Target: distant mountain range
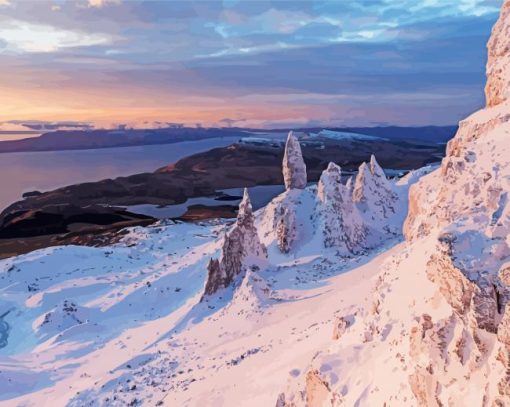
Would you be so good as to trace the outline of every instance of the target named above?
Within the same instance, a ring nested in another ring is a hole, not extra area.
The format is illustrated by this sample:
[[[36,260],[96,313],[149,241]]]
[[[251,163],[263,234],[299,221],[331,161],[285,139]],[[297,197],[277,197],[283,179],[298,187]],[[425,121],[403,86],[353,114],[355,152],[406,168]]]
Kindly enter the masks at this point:
[[[42,151],[77,150],[164,144],[220,137],[243,137],[258,133],[286,133],[288,129],[269,130],[236,128],[184,128],[139,129],[93,130],[62,130],[46,133],[38,137],[19,140],[0,141],[0,153]],[[434,143],[445,143],[454,136],[458,126],[450,126],[402,127],[391,126],[386,127],[328,128],[336,132],[355,133],[368,136],[374,136],[388,139],[401,140],[408,140],[412,139]],[[308,133],[318,133],[325,128],[304,128],[292,130]]]
[[[18,140],[0,141],[0,153],[39,151],[50,151],[96,149],[118,147],[124,147],[146,145],[169,144],[177,142],[190,141],[220,137],[242,137],[248,135],[246,131],[237,129],[199,128],[164,128],[160,129],[154,129],[78,130],[61,130],[42,134],[38,137]]]
[[[407,140],[411,139],[436,143],[445,143],[453,137],[458,129],[458,125],[451,125],[447,126],[432,126],[410,127],[391,126],[369,127],[314,127],[297,129],[287,128],[289,129],[267,130],[264,132],[284,132],[292,130],[309,133],[318,133],[324,130],[330,130],[343,133],[353,133],[389,139],[402,140]],[[251,131],[259,131],[261,130],[249,129]]]

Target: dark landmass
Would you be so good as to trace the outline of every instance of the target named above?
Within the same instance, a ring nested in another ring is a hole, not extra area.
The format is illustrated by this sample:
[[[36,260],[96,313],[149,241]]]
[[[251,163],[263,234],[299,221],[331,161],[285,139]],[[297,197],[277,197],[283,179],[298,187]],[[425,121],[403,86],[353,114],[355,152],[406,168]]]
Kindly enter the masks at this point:
[[[16,140],[0,141],[0,153],[72,150],[93,149],[147,145],[167,144],[185,141],[193,141],[202,139],[233,136],[242,137],[247,135],[247,131],[235,129],[200,128],[164,128],[160,129],[138,129],[116,130],[62,130],[46,133],[38,137]]]
[[[126,216],[126,219],[117,223],[107,225],[93,224],[74,224],[69,226],[72,231],[64,233],[58,233],[19,238],[0,238],[0,259],[31,252],[31,251],[52,246],[69,245],[104,246],[115,243],[121,239],[127,232],[126,228],[136,226],[147,226],[155,222],[156,219],[145,217],[145,219],[138,215],[130,220],[130,216]]]
[[[86,229],[87,225],[106,226],[114,224],[137,223],[139,222],[154,221],[153,218],[143,215],[127,212],[124,208],[95,205],[80,206],[73,203],[65,203],[54,205],[46,205],[39,208],[26,208],[9,212],[2,219],[2,226],[0,229],[0,239],[5,238],[11,238],[30,237],[43,235],[58,234],[73,232],[80,232]]]
[[[40,134],[40,132],[39,131],[31,130],[0,130],[0,136],[3,135],[10,135],[14,134],[21,135],[29,135]]]
[[[325,128],[281,129],[268,130],[237,128],[182,128],[140,129],[100,130],[83,129],[71,130],[60,130],[43,134],[38,137],[16,140],[0,141],[0,153],[39,151],[77,150],[164,144],[227,136],[242,137],[262,132],[267,133],[284,133],[289,130],[310,133],[316,133]],[[389,126],[387,127],[362,127],[328,128],[336,131],[351,132],[397,140],[417,140],[425,142],[446,143],[455,133],[458,126],[442,126],[408,127]]]
[[[187,208],[186,213],[176,219],[187,222],[206,220],[216,218],[233,218],[237,216],[237,206],[227,205],[216,206],[196,205],[192,205]]]
[[[152,223],[156,219],[128,212],[125,207],[141,204],[167,205],[183,203],[190,197],[219,196],[225,198],[218,190],[230,188],[284,184],[280,166],[283,158],[283,146],[278,144],[256,145],[240,143],[189,156],[154,172],[67,186],[53,191],[24,195],[27,197],[11,205],[0,214],[0,254],[13,253],[27,245],[31,247],[41,247],[72,242],[82,244],[98,244],[103,240],[96,238],[106,231],[110,235],[115,231],[127,226]],[[356,171],[361,162],[369,160],[371,154],[375,154],[379,162],[384,168],[407,170],[421,167],[429,163],[439,161],[444,153],[444,144],[409,141],[383,140],[346,140],[338,141],[316,137],[311,140],[302,140],[302,148],[307,168],[309,181],[317,181],[321,173],[331,161],[340,165],[344,172]],[[189,221],[235,216],[236,208],[226,204],[222,206],[210,207],[200,205],[190,206],[187,211],[180,219]]]

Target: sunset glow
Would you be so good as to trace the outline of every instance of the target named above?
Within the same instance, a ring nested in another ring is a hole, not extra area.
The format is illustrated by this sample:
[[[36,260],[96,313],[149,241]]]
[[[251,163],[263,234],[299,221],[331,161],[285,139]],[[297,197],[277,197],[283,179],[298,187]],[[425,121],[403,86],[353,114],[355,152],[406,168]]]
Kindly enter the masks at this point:
[[[182,122],[188,124],[221,125],[223,119],[230,119],[238,126],[282,127],[294,125],[452,124],[481,104],[482,74],[485,62],[484,45],[490,26],[496,18],[500,2],[487,0],[431,1],[419,5],[414,1],[388,2],[383,0],[367,2],[258,2],[214,1],[199,2],[78,1],[4,1],[0,2],[0,105],[0,121],[23,120],[78,120],[108,127],[122,123],[137,127],[162,122]],[[468,42],[461,27],[470,27]]]

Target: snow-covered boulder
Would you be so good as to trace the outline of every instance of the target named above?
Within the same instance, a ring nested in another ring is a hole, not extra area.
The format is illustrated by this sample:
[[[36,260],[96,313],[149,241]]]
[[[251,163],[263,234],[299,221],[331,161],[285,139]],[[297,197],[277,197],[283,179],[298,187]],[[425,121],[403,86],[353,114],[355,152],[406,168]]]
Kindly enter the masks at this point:
[[[298,140],[294,135],[292,131],[290,131],[286,142],[283,163],[283,174],[285,186],[287,190],[292,189],[304,189],[307,184],[307,179],[306,166],[304,162],[300,145]]]
[[[247,189],[245,189],[243,198],[240,204],[236,222],[232,229],[226,233],[223,243],[222,251],[220,259],[211,259],[208,266],[208,275],[204,295],[210,295],[221,289],[229,286],[233,282],[234,278],[249,267],[255,265],[259,265],[263,259],[267,258],[267,251],[264,245],[260,242],[256,227],[255,226],[251,203]]]
[[[324,236],[324,241],[325,247],[334,247],[339,249],[341,253],[348,254],[356,253],[362,247],[367,235],[367,229],[352,199],[348,188],[342,184],[341,175],[341,167],[331,162],[322,174],[318,183],[317,196],[320,204],[318,209],[321,220],[321,229]]]

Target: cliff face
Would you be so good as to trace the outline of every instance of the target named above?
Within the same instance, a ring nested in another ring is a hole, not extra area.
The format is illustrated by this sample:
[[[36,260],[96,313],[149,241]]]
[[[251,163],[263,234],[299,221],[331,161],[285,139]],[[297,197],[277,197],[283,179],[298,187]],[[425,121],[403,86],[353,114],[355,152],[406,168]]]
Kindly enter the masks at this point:
[[[510,34],[510,4],[506,1],[502,8],[500,18],[493,28],[491,36],[487,46],[488,50],[487,75],[487,81],[485,91],[487,107],[493,107],[508,100],[510,95],[510,73],[509,69],[510,61],[510,46],[509,42]]]
[[[413,245],[425,240],[436,242],[424,269],[429,280],[435,284],[453,312],[448,320],[430,321],[429,335],[436,335],[441,331],[454,330],[459,332],[457,339],[464,374],[472,375],[492,369],[487,375],[488,380],[478,397],[496,405],[507,405],[510,401],[510,349],[507,338],[508,304],[510,293],[508,275],[510,252],[510,206],[508,202],[510,187],[510,103],[508,99],[510,86],[510,1],[506,0],[499,19],[494,27],[488,45],[487,84],[485,89],[487,106],[461,122],[457,135],[448,143],[447,152],[439,170],[424,178],[412,188],[410,195],[410,211],[404,227],[405,238]],[[412,377],[413,392],[422,406],[431,398],[444,400],[441,388],[447,381],[441,376],[435,377],[417,367]],[[445,354],[427,358],[431,364],[452,375],[452,367]],[[436,345],[433,341],[421,341],[420,346],[429,354]],[[416,340],[411,342],[411,351],[418,346]]]

